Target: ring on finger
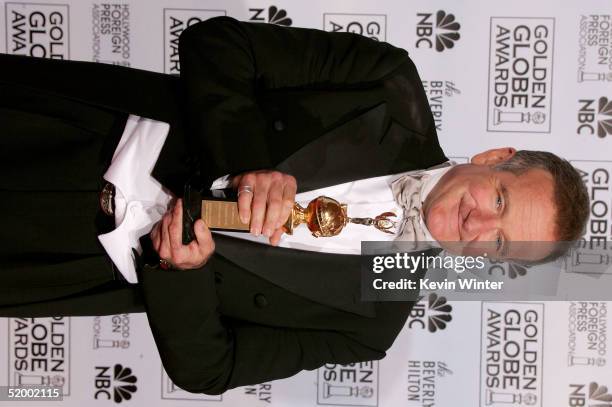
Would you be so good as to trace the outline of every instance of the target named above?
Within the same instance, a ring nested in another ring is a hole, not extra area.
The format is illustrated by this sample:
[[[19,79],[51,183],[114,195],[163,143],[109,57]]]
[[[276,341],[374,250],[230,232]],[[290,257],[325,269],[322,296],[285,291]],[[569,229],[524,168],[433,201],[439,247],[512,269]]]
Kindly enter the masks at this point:
[[[239,197],[241,193],[253,193],[253,189],[252,186],[244,185],[246,186],[241,186],[238,191],[237,196]]]
[[[160,268],[164,270],[168,270],[174,268],[173,264],[170,262],[164,259],[160,259],[159,262]]]

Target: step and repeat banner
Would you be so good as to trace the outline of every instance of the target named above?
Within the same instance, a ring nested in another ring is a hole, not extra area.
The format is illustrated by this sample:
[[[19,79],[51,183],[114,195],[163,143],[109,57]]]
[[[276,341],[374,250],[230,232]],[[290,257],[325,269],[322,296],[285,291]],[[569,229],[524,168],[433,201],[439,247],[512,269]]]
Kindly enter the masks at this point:
[[[329,0],[290,1],[188,0],[140,0],[105,2],[86,0],[0,1],[0,51],[6,53],[117,64],[179,75],[178,38],[187,26],[222,14],[245,20],[334,31],[350,31],[407,49],[418,67],[432,109],[441,143],[447,155],[463,162],[477,152],[498,146],[550,150],[572,161],[581,172],[591,194],[592,208],[585,241],[612,241],[611,193],[612,147],[612,5],[609,0],[592,1],[528,0],[499,1]],[[348,365],[331,364],[282,380],[234,389],[218,396],[187,393],[174,385],[164,372],[144,314],[127,314],[97,317],[17,318],[0,319],[0,385],[43,384],[60,385],[65,399],[52,405],[217,406],[470,406],[599,407],[612,406],[612,362],[608,327],[612,320],[606,301],[506,302],[451,301],[433,291],[420,300],[385,359]],[[568,258],[565,272],[580,272],[580,261],[610,264],[612,256],[600,253],[596,258]],[[492,263],[490,272],[521,278],[526,268]],[[39,406],[51,402],[0,402],[4,405]],[[612,275],[603,275],[601,282],[612,288]],[[131,90],[117,86],[117,97]]]

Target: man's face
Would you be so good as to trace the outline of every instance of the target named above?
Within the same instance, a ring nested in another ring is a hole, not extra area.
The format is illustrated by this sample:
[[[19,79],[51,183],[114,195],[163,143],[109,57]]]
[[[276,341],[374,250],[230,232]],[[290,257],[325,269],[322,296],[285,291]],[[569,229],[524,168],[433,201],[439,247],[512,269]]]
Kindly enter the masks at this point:
[[[497,171],[493,169],[494,165],[514,155],[514,149],[500,149],[488,151],[474,157],[471,164],[464,164],[454,167],[445,174],[426,198],[423,207],[426,225],[433,237],[444,247],[449,245],[444,242],[458,242],[451,245],[464,254],[481,254],[487,251],[492,258],[516,258],[536,260],[545,256],[549,250],[543,251],[542,246],[516,243],[533,241],[546,242],[555,240],[555,208],[553,198],[553,178],[547,171],[539,169],[528,170],[519,176],[507,171]]]

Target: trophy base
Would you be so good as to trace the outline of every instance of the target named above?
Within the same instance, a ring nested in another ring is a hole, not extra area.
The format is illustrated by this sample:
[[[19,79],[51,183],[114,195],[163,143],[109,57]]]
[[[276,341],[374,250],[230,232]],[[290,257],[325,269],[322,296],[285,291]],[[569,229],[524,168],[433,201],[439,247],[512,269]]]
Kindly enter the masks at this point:
[[[209,229],[214,230],[241,231],[249,231],[249,224],[245,224],[241,222],[239,215],[237,202],[233,201],[212,200],[208,200],[202,200],[201,213],[201,217],[207,225]]]
[[[222,199],[204,196],[198,176],[194,176],[184,185],[182,224],[182,244],[186,245],[195,240],[195,234],[193,227],[197,219],[202,218],[209,229],[214,230],[245,232],[249,232],[249,225],[241,222],[239,216],[237,203],[235,199]]]

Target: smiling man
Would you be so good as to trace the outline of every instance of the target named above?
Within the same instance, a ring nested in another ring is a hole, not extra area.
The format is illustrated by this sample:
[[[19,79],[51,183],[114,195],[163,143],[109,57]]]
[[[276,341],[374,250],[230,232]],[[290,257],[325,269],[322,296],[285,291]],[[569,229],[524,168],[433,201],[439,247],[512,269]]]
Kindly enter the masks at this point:
[[[551,153],[538,151],[517,151],[513,148],[500,148],[476,154],[468,165],[457,165],[448,170],[431,191],[424,201],[422,209],[427,227],[433,239],[440,242],[460,242],[452,244],[453,250],[469,254],[479,254],[486,245],[491,254],[500,259],[515,259],[533,262],[551,260],[561,255],[567,248],[569,242],[577,240],[582,234],[589,212],[588,194],[579,174],[570,164]],[[526,244],[526,242],[565,242],[557,244]]]
[[[243,22],[221,16],[189,27],[180,37],[181,76],[177,77],[115,66],[0,55],[0,118],[5,136],[0,138],[0,257],[1,263],[0,316],[94,315],[145,311],[164,366],[174,383],[188,391],[218,394],[235,387],[286,377],[330,363],[344,364],[383,358],[407,320],[414,302],[361,302],[360,253],[362,240],[458,242],[467,251],[482,243],[493,243],[500,254],[539,261],[559,252],[507,252],[508,242],[524,240],[570,240],[578,237],[588,214],[588,198],[579,176],[568,163],[551,154],[502,148],[475,155],[471,164],[452,165],[439,145],[432,115],[416,67],[403,49],[357,35]],[[368,218],[392,211],[397,224],[393,234],[352,223],[337,237],[315,239],[302,227],[289,237],[281,229],[294,201],[303,203],[323,194],[348,204],[349,216]],[[192,224],[185,215],[199,211],[180,200],[188,180],[199,173],[199,180],[193,188],[236,191],[240,215],[251,233],[211,232],[201,219]],[[182,233],[193,227],[192,242],[182,245]],[[119,97],[114,91],[118,85],[128,90]]]

